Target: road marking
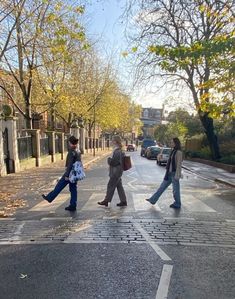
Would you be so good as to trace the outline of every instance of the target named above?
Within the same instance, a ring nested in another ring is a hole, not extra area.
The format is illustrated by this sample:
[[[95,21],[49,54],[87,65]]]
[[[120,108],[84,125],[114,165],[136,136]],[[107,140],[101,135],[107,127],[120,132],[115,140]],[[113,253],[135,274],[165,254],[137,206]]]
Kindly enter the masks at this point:
[[[12,236],[12,237],[9,238],[10,241],[18,241],[20,240],[20,236],[23,228],[25,224],[24,220],[22,223],[18,225],[15,231]]]
[[[66,221],[67,220],[71,220],[74,218],[72,217],[45,217],[40,219],[42,220],[40,221],[46,221],[50,220],[48,221],[52,220],[56,221],[57,220],[61,220]]]
[[[134,186],[132,184],[137,181],[137,178],[134,178],[133,180],[127,183],[128,186],[134,190],[136,190],[138,189]]]
[[[168,291],[170,283],[171,275],[172,275],[173,265],[163,265],[163,267],[161,275],[160,280],[157,291],[156,298],[157,299],[167,299]]]
[[[134,207],[136,211],[140,211],[144,210],[145,211],[149,210],[149,208],[153,208],[157,211],[161,211],[161,210],[157,203],[154,205],[151,204],[144,199],[151,197],[151,194],[145,194],[147,193],[141,194],[132,193],[132,197],[134,205]]]
[[[133,223],[135,227],[141,234],[146,241],[152,248],[162,260],[166,261],[170,261],[172,260],[157,244],[153,241],[152,240],[148,233],[143,229],[139,223],[133,222]]]
[[[188,211],[193,212],[217,212],[212,208],[210,207],[200,200],[194,196],[189,194],[187,194],[182,200],[182,204]]]
[[[105,196],[105,193],[92,193],[92,194],[86,203],[82,208],[81,211],[91,211],[96,210],[100,207],[102,206],[98,206],[97,202],[100,201],[104,200]]]
[[[10,221],[15,220],[15,218],[7,217],[3,218],[0,218],[0,221],[9,220]]]
[[[66,201],[68,200],[69,196],[69,194],[61,194],[51,203],[49,203],[45,200],[42,201],[29,210],[29,211],[36,212],[50,212],[54,211],[59,207]]]

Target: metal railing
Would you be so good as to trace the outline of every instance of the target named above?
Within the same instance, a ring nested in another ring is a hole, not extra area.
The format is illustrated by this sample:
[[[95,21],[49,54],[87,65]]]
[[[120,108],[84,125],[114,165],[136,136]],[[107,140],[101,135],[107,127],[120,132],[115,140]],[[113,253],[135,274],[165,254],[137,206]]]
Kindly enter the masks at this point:
[[[32,158],[33,154],[32,143],[32,136],[28,135],[30,136],[18,137],[17,140],[18,152],[19,160],[22,160]]]
[[[41,137],[40,140],[40,151],[41,155],[49,155],[49,140],[48,136],[43,136],[45,137]]]

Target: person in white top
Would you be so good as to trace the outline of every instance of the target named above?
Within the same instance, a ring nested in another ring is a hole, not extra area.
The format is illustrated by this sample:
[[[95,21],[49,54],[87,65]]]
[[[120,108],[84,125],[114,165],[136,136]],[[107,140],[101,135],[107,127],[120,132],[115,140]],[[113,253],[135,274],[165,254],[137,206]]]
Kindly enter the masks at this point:
[[[170,155],[166,168],[166,172],[163,181],[158,189],[150,198],[146,199],[146,201],[147,201],[154,205],[158,200],[162,194],[169,186],[171,183],[173,186],[173,191],[174,203],[172,203],[169,207],[177,209],[181,208],[180,184],[179,181],[182,176],[181,174],[182,166],[182,157],[181,144],[179,139],[177,138],[173,138],[173,149]]]

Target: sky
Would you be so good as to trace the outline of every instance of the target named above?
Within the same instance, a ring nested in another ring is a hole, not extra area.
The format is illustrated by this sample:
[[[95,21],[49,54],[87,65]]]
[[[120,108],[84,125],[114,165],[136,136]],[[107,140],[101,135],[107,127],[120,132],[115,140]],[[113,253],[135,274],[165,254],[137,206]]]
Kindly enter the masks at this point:
[[[92,0],[90,4],[87,6],[86,11],[89,17],[88,27],[89,35],[94,39],[101,38],[102,51],[103,51],[105,56],[108,53],[113,53],[116,68],[118,72],[120,80],[130,93],[133,100],[145,107],[161,108],[163,102],[168,96],[164,90],[157,93],[152,91],[149,87],[139,89],[133,88],[130,74],[127,71],[127,64],[122,54],[126,50],[128,46],[125,36],[125,25],[120,18],[123,12],[125,4],[125,0]]]

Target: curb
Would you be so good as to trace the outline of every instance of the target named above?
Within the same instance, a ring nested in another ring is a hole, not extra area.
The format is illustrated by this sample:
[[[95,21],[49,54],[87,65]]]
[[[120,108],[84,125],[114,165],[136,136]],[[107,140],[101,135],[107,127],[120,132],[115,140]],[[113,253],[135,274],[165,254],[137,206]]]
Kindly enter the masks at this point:
[[[231,183],[220,178],[219,179],[215,179],[214,181],[228,186],[235,188],[235,184]]]
[[[199,177],[205,180],[212,182],[215,180],[213,179],[212,179],[205,177],[201,175],[189,168],[185,166],[182,166],[182,168],[192,173],[197,175]]]
[[[204,179],[208,181],[214,182],[222,184],[235,188],[235,184],[229,182],[225,180],[220,178],[221,179],[215,178],[217,179],[213,179],[207,178],[202,176],[196,172],[185,166],[182,166],[183,169],[190,171],[190,172],[195,174]]]

